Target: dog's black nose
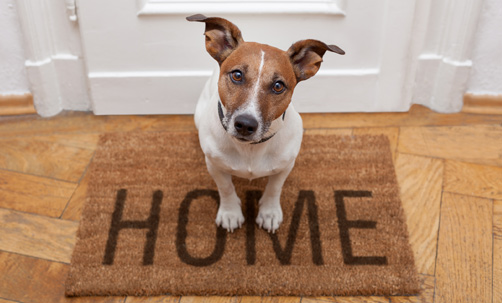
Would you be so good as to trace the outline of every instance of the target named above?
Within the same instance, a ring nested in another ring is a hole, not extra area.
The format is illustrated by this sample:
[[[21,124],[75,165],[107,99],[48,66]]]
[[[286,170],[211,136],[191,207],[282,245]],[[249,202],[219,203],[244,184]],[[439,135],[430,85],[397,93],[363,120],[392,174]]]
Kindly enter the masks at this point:
[[[243,114],[245,115],[240,115],[235,118],[235,121],[234,126],[239,135],[245,136],[249,136],[251,135],[257,130],[258,126],[258,121],[253,117],[249,115]]]

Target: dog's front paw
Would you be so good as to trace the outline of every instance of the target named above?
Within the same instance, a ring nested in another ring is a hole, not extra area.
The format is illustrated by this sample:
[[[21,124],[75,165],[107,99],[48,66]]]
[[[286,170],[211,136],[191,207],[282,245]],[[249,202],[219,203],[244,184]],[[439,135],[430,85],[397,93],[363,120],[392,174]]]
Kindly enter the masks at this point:
[[[220,207],[218,211],[216,221],[215,221],[218,226],[220,226],[230,232],[232,232],[236,229],[241,227],[245,220],[241,209],[239,205],[235,207],[227,208]]]
[[[279,227],[283,220],[283,215],[282,210],[279,203],[271,205],[264,204],[260,206],[259,212],[256,221],[260,228],[263,228],[269,232],[275,233],[275,232]]]

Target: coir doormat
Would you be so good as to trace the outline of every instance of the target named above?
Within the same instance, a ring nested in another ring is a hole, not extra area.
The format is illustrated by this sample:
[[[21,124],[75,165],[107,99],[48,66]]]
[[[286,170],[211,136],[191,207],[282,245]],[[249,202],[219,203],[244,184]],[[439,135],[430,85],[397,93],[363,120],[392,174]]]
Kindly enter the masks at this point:
[[[207,171],[196,133],[178,133],[162,132],[109,134],[102,137],[89,171],[90,177],[87,200],[83,213],[66,286],[67,296],[98,295],[154,295],[165,294],[188,295],[407,295],[418,294],[419,284],[409,243],[388,141],[385,136],[359,136],[305,135],[295,167],[285,183],[281,198],[284,220],[278,232],[270,234],[255,224],[259,199],[266,184],[266,178],[252,181],[233,178],[247,220],[243,226],[232,234],[214,224],[219,199],[216,186]]]

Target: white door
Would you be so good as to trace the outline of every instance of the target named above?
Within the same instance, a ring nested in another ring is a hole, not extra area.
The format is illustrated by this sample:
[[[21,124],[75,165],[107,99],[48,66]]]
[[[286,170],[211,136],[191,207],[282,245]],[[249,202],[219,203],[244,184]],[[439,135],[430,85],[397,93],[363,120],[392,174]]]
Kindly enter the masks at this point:
[[[80,28],[93,108],[95,114],[185,114],[194,112],[196,102],[203,85],[213,70],[215,62],[205,51],[203,34],[204,24],[187,22],[184,17],[197,13],[227,18],[241,29],[245,41],[254,41],[271,45],[286,50],[295,41],[310,38],[337,45],[347,52],[345,56],[326,52],[320,72],[314,77],[298,85],[293,98],[295,106],[300,112],[406,111],[410,105],[409,80],[407,76],[409,65],[409,56],[416,0],[185,0],[84,0],[77,2]]]

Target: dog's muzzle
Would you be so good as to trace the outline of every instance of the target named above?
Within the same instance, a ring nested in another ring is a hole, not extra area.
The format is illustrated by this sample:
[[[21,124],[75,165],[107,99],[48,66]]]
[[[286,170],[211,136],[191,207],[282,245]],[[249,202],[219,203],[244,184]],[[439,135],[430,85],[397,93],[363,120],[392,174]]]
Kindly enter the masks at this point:
[[[257,130],[258,128],[258,122],[255,118],[250,115],[246,114],[241,114],[235,118],[233,127],[234,126],[235,130],[238,135],[237,139],[243,142],[247,142],[251,140],[246,139],[246,138],[253,135]],[[228,126],[224,122],[224,115],[222,106],[221,101],[218,101],[218,113],[221,124],[225,131],[228,131]],[[265,142],[271,139],[276,133],[273,134],[261,139],[260,141],[254,142],[250,142],[250,144],[257,144]],[[282,116],[282,120],[284,121],[286,112],[284,112]]]

